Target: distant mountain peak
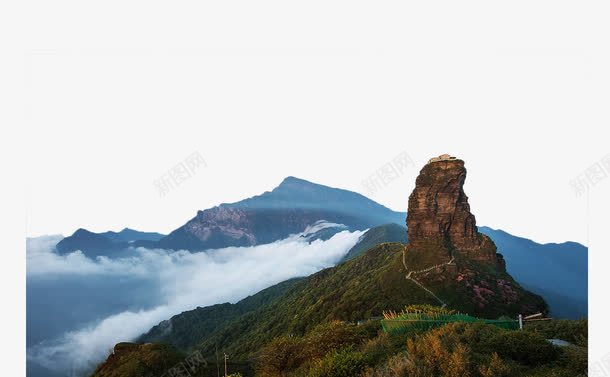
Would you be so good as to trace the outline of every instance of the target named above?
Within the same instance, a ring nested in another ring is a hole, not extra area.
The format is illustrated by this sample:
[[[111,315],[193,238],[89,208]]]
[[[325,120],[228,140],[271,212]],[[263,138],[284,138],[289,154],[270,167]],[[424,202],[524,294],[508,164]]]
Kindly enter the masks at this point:
[[[333,189],[333,188],[319,184],[300,178],[292,176],[288,176],[282,180],[282,182],[272,191],[287,189]]]
[[[312,184],[312,182],[293,176],[288,176],[284,178],[280,184],[281,187],[281,185],[297,183],[301,184],[304,183],[308,184]]]
[[[108,256],[118,250],[122,250],[128,247],[130,242],[155,242],[161,239],[165,235],[153,232],[143,232],[132,229],[126,227],[119,232],[109,231],[101,233],[93,232],[83,228],[77,229],[72,235],[65,238],[58,242],[56,246],[57,251],[63,254],[80,250],[87,255],[92,257],[100,255]]]
[[[94,235],[97,234],[84,228],[79,228],[71,235],[74,236],[87,236]]]
[[[196,216],[161,240],[158,247],[170,249],[185,249],[196,251],[229,246],[245,246],[273,242],[289,235],[301,232],[307,227],[321,220],[345,225],[351,230],[362,230],[379,225],[394,222],[400,224],[404,223],[405,213],[396,212],[356,192],[322,185],[289,175],[273,190],[233,203],[223,203],[215,207],[198,211]]]

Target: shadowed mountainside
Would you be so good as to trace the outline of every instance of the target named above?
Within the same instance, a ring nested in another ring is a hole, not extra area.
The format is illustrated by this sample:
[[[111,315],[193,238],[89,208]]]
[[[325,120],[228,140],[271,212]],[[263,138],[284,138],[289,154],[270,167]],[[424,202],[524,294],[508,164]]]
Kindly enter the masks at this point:
[[[588,316],[588,251],[586,247],[574,242],[540,244],[528,239],[515,236],[501,230],[497,230],[487,227],[479,227],[480,232],[485,234],[492,238],[506,261],[508,272],[525,287],[533,292],[543,296],[549,305],[552,315],[559,318],[569,318],[576,319]]]
[[[172,249],[202,250],[230,246],[249,246],[272,242],[302,231],[305,227],[321,220],[345,225],[351,230],[361,230],[387,223],[402,224],[405,214],[393,211],[359,194],[346,190],[324,186],[293,177],[288,177],[277,187],[269,192],[231,204],[223,204],[197,213],[195,217],[159,241],[156,246],[161,248]]]

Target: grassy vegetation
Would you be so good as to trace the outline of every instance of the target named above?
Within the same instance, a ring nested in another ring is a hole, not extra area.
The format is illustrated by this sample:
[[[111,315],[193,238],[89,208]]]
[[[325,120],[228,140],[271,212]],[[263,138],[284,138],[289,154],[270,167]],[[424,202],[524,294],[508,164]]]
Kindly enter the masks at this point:
[[[526,291],[508,274],[487,263],[472,259],[439,240],[431,240],[427,242],[420,242],[416,247],[408,245],[406,255],[406,264],[410,270],[418,270],[451,260],[451,254],[455,259],[455,263],[416,277],[423,284],[443,300],[448,307],[473,316],[492,319],[507,315],[513,317],[520,313],[527,314],[539,312],[545,312],[549,309],[542,297]],[[495,252],[495,246],[489,241],[489,249],[481,252]]]
[[[506,330],[490,325],[479,323],[456,323],[429,330],[414,330],[408,333],[391,336],[381,331],[379,321],[372,321],[359,325],[341,321],[333,321],[316,326],[301,336],[290,334],[275,337],[251,357],[249,365],[230,362],[228,366],[229,373],[242,376],[279,377],[462,377],[572,377],[585,376],[587,365],[587,324],[585,320],[549,322],[528,326],[523,330]],[[185,361],[188,356],[180,353],[169,346],[149,344],[143,345],[125,344],[94,373],[92,377],[160,377],[179,364],[188,365]],[[563,337],[577,339],[584,344],[557,348],[545,339]],[[212,363],[189,373],[195,377],[210,377],[217,375],[217,365]],[[225,366],[221,363],[220,368],[222,375]]]
[[[368,250],[382,243],[390,242],[403,243],[403,244],[407,242],[407,232],[406,227],[395,224],[386,224],[369,229],[354,247],[350,249],[343,259],[345,261],[355,258],[363,254]]]
[[[529,331],[540,333],[540,334],[548,339],[561,339],[582,347],[587,347],[588,331],[588,322],[585,318],[580,320],[559,320],[540,322],[535,322],[527,323],[526,326]]]
[[[144,377],[161,375],[165,371],[182,361],[184,356],[172,347],[164,344],[145,344],[141,345],[132,343],[120,343],[115,346],[114,351],[108,358],[106,362],[98,367],[92,375],[96,377],[142,376]]]
[[[162,342],[167,344],[153,352],[144,345],[131,349],[129,356],[111,357],[93,376],[157,376],[168,364],[194,351],[200,352],[208,360],[208,368],[198,370],[196,376],[215,376],[217,372],[216,358],[217,350],[230,355],[229,372],[244,375],[314,377],[383,376],[569,376],[578,376],[586,363],[586,322],[561,321],[532,325],[522,332],[506,330],[483,324],[452,324],[433,329],[416,328],[391,336],[382,332],[380,318],[385,311],[398,311],[408,305],[436,314],[457,311],[488,319],[546,310],[546,305],[540,297],[524,290],[507,274],[486,264],[454,252],[455,263],[418,275],[416,279],[449,304],[447,309],[436,308],[437,301],[413,282],[405,278],[406,272],[403,262],[404,243],[383,243],[346,262],[304,278],[290,280],[264,290],[235,304],[221,304],[185,312],[157,326],[140,338],[140,342]],[[420,269],[448,261],[452,254],[445,244],[418,244],[420,253],[405,253],[407,268]],[[547,342],[545,338],[559,338],[575,343],[574,347],[558,348]]]
[[[437,304],[433,297],[405,277],[405,271],[402,261],[403,243],[385,243],[374,247],[358,257],[302,279],[295,279],[267,289],[234,305],[226,304],[196,309],[174,317],[169,324],[158,326],[139,340],[148,342],[159,341],[171,344],[186,352],[199,348],[206,357],[212,358],[217,348],[229,353],[234,361],[248,362],[260,348],[277,337],[290,335],[302,336],[320,324],[336,321],[355,322],[381,316],[384,310],[399,310],[410,304]],[[451,309],[485,318],[496,318],[504,314],[515,315],[524,309],[520,302],[538,309],[545,306],[542,299],[523,290],[509,276],[472,262],[465,261],[462,266],[473,275],[465,278],[472,285],[468,288],[463,281],[455,281],[455,271],[435,271],[422,277],[422,281],[448,302]],[[503,301],[502,294],[497,288],[497,279],[503,279],[511,284],[517,301]],[[486,294],[487,304],[482,306],[473,289],[474,284],[483,287],[486,283],[490,292],[498,291],[494,295]],[[407,260],[413,264],[430,262]],[[432,259],[436,264],[439,259]]]
[[[549,343],[539,332],[530,330],[518,331],[503,330],[491,325],[457,323],[430,330],[394,336],[372,331],[377,325],[357,326],[340,321],[315,328],[303,337],[285,337],[277,338],[262,349],[256,360],[255,373],[259,376],[278,376],[345,377],[354,376],[377,377],[395,376],[424,377],[460,377],[545,376],[574,377],[585,374],[586,366],[586,348],[576,347],[556,347]]]
[[[247,297],[236,304],[224,303],[201,308],[201,307],[175,315],[171,319],[153,327],[149,332],[140,337],[137,341],[141,343],[153,342],[168,343],[182,350],[187,351],[218,329],[229,324],[235,319],[258,308],[269,304],[285,293],[302,279],[290,279],[266,289],[252,296]]]

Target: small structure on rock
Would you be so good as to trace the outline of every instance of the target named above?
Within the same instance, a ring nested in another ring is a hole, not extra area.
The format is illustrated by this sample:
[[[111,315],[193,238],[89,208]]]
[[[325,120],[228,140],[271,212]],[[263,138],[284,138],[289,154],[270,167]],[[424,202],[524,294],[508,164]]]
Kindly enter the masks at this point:
[[[452,156],[451,156],[448,154],[443,154],[439,156],[431,158],[428,162],[429,163],[441,161],[454,160],[456,160],[456,157]]]

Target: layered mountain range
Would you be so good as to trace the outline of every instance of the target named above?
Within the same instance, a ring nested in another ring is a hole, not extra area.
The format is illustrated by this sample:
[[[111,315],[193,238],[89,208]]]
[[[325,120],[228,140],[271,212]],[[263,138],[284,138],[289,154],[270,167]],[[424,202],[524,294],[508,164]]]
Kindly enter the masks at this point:
[[[206,357],[213,357],[216,349],[232,354],[232,359],[248,363],[265,344],[282,335],[298,336],[305,334],[319,324],[335,321],[361,322],[380,316],[385,310],[399,310],[406,305],[427,304],[442,306],[485,318],[514,317],[518,314],[547,313],[549,308],[542,297],[526,290],[506,271],[506,262],[489,236],[479,232],[463,189],[466,173],[463,160],[453,159],[433,159],[421,170],[410,198],[406,229],[396,225],[386,225],[370,229],[339,265],[319,272],[307,277],[289,280],[264,290],[235,304],[225,303],[184,312],[160,323],[138,340],[143,343],[167,343],[182,351],[198,350]],[[405,234],[408,228],[408,239],[400,238],[399,233]],[[387,237],[399,242],[384,242]],[[107,370],[103,364],[99,370]]]
[[[280,185],[270,192],[234,203],[220,205],[213,208],[198,212],[196,216],[181,227],[172,232],[157,243],[158,247],[168,249],[185,249],[193,251],[230,246],[250,246],[271,242],[299,232],[319,220],[342,224],[353,230],[363,230],[374,226],[393,222],[400,223],[404,221],[402,214],[393,211],[357,193],[316,184],[293,177],[287,177]]]
[[[293,177],[287,177],[272,191],[234,203],[225,203],[209,209],[198,211],[195,217],[165,236],[153,237],[136,237],[129,243],[121,243],[108,236],[109,232],[99,234],[80,229],[60,242],[57,248],[60,253],[65,253],[80,250],[87,255],[96,256],[100,250],[109,249],[114,250],[127,247],[141,247],[180,250],[200,251],[231,246],[251,246],[272,242],[303,231],[308,226],[321,220],[344,225],[351,230],[362,230],[388,223],[404,224],[404,213],[393,211],[355,192],[324,186]]]
[[[335,227],[327,229],[310,239],[327,238],[342,230],[368,230],[357,245],[345,255],[345,260],[351,259],[378,244],[385,242],[406,242],[412,240],[411,245],[421,244],[421,240],[448,240],[463,254],[470,254],[472,258],[501,268],[507,263],[507,270],[523,286],[545,297],[554,316],[576,318],[587,315],[587,248],[577,243],[541,244],[487,227],[477,228],[475,217],[470,211],[467,195],[462,190],[467,171],[462,160],[440,160],[427,163],[419,174],[415,189],[409,196],[409,213],[393,211],[357,193],[313,183],[294,177],[285,178],[278,187],[263,194],[234,203],[224,204],[197,212],[196,216],[167,235],[140,232],[127,228],[120,232],[94,233],[82,228],[57,244],[56,249],[62,254],[80,250],[86,255],[93,258],[98,256],[119,257],[135,247],[159,248],[174,250],[183,249],[195,251],[232,246],[248,246],[273,242],[302,231],[308,226],[322,220],[345,225],[345,228]],[[449,260],[451,256],[447,250],[437,258]],[[406,217],[409,223],[408,236],[404,225]]]
[[[106,256],[121,256],[121,252],[128,248],[136,245],[149,243],[152,244],[162,239],[164,235],[153,232],[143,232],[125,228],[119,232],[108,231],[101,233],[95,233],[85,229],[79,228],[70,236],[63,239],[57,243],[56,250],[61,254],[70,253],[79,250],[89,257]]]

